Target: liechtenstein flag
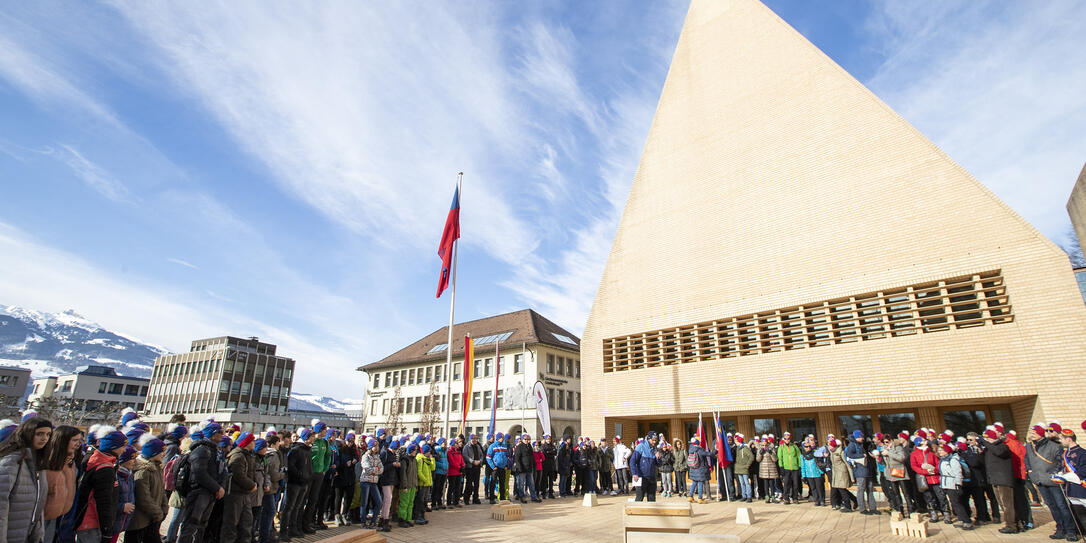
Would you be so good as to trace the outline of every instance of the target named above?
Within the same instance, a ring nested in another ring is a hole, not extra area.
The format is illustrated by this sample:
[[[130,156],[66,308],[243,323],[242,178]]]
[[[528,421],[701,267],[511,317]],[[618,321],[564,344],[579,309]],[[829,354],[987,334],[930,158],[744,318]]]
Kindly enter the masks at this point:
[[[721,469],[724,469],[733,462],[733,458],[730,448],[727,446],[726,439],[718,413],[714,413],[714,418],[716,437],[717,460]]]
[[[459,214],[460,210],[459,197],[459,186],[457,186],[449,213],[448,213],[439,247],[438,254],[442,262],[442,267],[436,297],[440,297],[449,284],[450,276],[452,269],[453,250],[454,242],[460,237],[459,222]]]

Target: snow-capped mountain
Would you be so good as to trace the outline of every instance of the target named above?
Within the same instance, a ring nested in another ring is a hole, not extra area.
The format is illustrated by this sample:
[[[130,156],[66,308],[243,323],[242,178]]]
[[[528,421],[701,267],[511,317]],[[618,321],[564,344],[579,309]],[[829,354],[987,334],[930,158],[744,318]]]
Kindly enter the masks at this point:
[[[337,412],[342,413],[350,411],[361,411],[363,407],[362,401],[350,399],[338,400],[330,397],[292,392],[289,405],[289,410],[303,410],[316,411]]]
[[[0,305],[0,364],[23,367],[33,370],[33,378],[70,373],[82,365],[100,365],[113,367],[120,375],[149,377],[156,357],[167,352],[165,349],[105,329],[72,310],[56,313],[41,312],[14,306]]]

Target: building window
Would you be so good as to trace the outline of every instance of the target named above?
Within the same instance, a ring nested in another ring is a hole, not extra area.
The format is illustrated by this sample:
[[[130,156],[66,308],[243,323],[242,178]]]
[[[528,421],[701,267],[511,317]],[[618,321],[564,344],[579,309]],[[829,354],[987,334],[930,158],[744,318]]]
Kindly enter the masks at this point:
[[[842,436],[850,436],[856,430],[860,430],[865,436],[869,436],[873,435],[872,417],[867,414],[855,414],[851,415],[838,415]]]
[[[415,397],[414,401],[415,403],[415,412],[420,413],[422,412],[423,401],[423,397],[419,396],[421,397]]]
[[[433,379],[433,376],[432,367],[427,367],[425,373],[425,383],[431,383]]]
[[[115,394],[119,395],[123,393],[123,384],[119,383],[111,383],[109,389],[109,394]]]
[[[567,396],[566,405],[567,410],[574,410],[574,391],[566,391]]]
[[[399,373],[398,371],[396,372],[392,372],[393,377],[392,380],[392,385],[395,386],[399,386],[400,383],[399,378]]]
[[[564,357],[558,357],[557,362],[557,374],[561,376],[565,374],[565,361]]]
[[[451,395],[451,410],[455,411],[459,411],[460,407],[460,393],[455,393]]]
[[[246,382],[241,384],[241,394],[246,395],[250,394],[252,384],[248,382]]]
[[[373,381],[373,388],[379,388],[380,384],[380,374],[374,374]]]
[[[493,358],[485,358],[484,361],[484,377],[490,377],[492,373],[492,368]]]
[[[579,412],[581,409],[581,393],[577,391],[576,396],[576,408]]]
[[[408,370],[408,385],[414,385],[415,383],[415,377],[416,371],[413,367],[412,369]]]
[[[576,376],[578,378],[580,378],[581,374],[581,370],[579,360],[577,360],[576,362],[575,360]]]
[[[895,436],[899,433],[906,430],[911,431],[916,427],[915,414],[910,411],[905,413],[894,413],[880,414],[877,416],[880,427],[880,432],[893,436]]]
[[[401,385],[407,385],[407,370],[400,370],[399,380]]]
[[[126,385],[124,394],[130,396],[139,396],[139,389],[140,389],[139,385]]]
[[[221,410],[226,408],[226,401],[224,400],[219,400],[217,403],[217,408]]]
[[[412,398],[407,398],[406,400],[406,404],[405,413],[409,414],[413,413],[414,403]]]
[[[495,397],[495,405],[496,409],[503,409],[503,390],[497,390]]]
[[[573,377],[574,373],[574,361],[571,357],[566,359],[567,367],[567,375],[571,377]]]
[[[435,381],[442,382],[443,378],[443,366],[439,365],[434,367],[434,377]]]
[[[148,387],[146,386],[141,386],[140,391],[140,395],[142,396],[146,396],[148,392]]]
[[[472,402],[471,409],[476,411],[480,410],[481,404],[481,396],[480,392],[472,392]]]
[[[563,410],[565,409],[565,395],[562,391],[558,391],[557,398],[557,408]]]
[[[388,413],[389,400],[388,399],[384,399],[383,401],[382,399],[381,410],[381,414],[383,415],[387,415]]]
[[[473,362],[473,378],[477,379],[481,377],[481,373],[482,359],[475,359]]]
[[[497,375],[502,375],[506,373],[506,369],[504,365],[505,357],[497,356],[496,371]]]
[[[483,409],[489,410],[492,406],[492,391],[483,391]]]
[[[393,385],[392,384],[392,374],[395,372],[386,372],[384,375],[385,387],[388,388]]]
[[[72,389],[72,381],[65,381],[62,385],[60,392],[70,392]]]
[[[555,370],[555,356],[552,354],[548,354],[547,357],[547,370],[546,370],[548,374],[553,374]]]
[[[459,362],[453,364],[453,381],[457,381],[461,379],[461,365]]]
[[[523,363],[523,354],[515,354],[513,357],[514,374],[520,374],[524,372]]]
[[[99,388],[98,392],[103,394],[106,393],[107,389],[108,383],[104,382],[101,382]],[[36,387],[35,388],[35,392],[37,392]]]

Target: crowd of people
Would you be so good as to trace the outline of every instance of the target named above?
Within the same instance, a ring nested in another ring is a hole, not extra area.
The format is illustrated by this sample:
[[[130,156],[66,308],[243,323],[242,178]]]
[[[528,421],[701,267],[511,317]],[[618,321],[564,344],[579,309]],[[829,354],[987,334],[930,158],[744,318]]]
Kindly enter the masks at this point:
[[[278,543],[337,526],[357,525],[382,531],[428,524],[428,512],[514,499],[526,503],[594,493],[635,494],[638,501],[678,495],[701,504],[714,497],[709,485],[715,473],[717,500],[793,504],[807,502],[844,513],[880,514],[874,491],[877,484],[893,512],[922,512],[966,531],[981,523],[1003,522],[1000,532],[1013,533],[1034,528],[1031,507],[1043,500],[1057,525],[1052,539],[1080,540],[1086,523],[1086,456],[1073,431],[1055,422],[1031,426],[1024,443],[999,423],[963,436],[921,428],[914,433],[866,436],[858,429],[845,440],[830,434],[823,445],[811,434],[798,441],[790,434],[747,437],[729,433],[713,447],[697,438],[670,441],[652,431],[627,447],[619,435],[612,440],[565,437],[556,443],[548,434],[536,441],[528,435],[470,435],[447,439],[427,434],[392,435],[380,428],[371,436],[339,431],[318,420],[293,432],[266,431],[259,435],[210,419],[189,425],[180,414],[158,433],[130,410],[124,411],[117,425],[96,425],[86,430],[52,423],[30,411],[18,422],[0,420],[0,543],[116,543],[122,534],[126,543]]]

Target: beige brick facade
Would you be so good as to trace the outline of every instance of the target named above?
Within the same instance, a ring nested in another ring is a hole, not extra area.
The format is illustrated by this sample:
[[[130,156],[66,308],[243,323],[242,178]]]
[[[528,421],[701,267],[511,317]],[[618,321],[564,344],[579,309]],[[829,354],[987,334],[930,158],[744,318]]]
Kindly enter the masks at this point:
[[[1029,421],[1057,419],[1076,428],[1086,414],[1082,399],[1086,384],[1086,313],[1065,254],[839,66],[757,0],[694,0],[681,34],[655,117],[582,340],[583,420],[586,435],[612,435],[619,423],[628,439],[655,421],[677,436],[679,424],[714,410],[750,435],[754,418],[804,416],[815,420],[820,434],[837,431],[837,416],[856,413],[911,412],[919,425],[944,429],[943,413],[957,408],[981,409],[988,418],[1014,415],[1004,422],[1022,429]],[[1002,272],[1014,322],[801,349],[603,372],[603,343],[610,338],[798,306],[996,270]]]

